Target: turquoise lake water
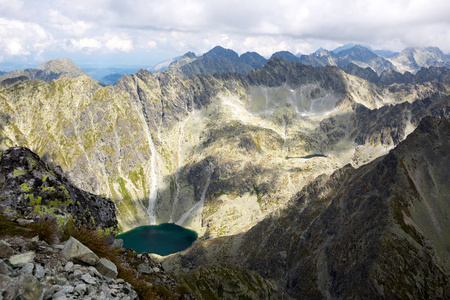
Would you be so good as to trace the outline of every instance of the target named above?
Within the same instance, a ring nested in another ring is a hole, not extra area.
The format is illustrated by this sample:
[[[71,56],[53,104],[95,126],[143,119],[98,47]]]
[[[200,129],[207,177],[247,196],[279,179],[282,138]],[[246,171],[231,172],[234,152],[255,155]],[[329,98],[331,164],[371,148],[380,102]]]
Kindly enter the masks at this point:
[[[198,237],[196,232],[171,223],[165,223],[165,224],[145,226],[138,227],[127,232],[121,234],[116,237],[119,239],[123,239],[124,243],[123,247],[133,249],[138,253],[146,252],[149,253],[155,253],[163,256],[181,251],[189,247]]]

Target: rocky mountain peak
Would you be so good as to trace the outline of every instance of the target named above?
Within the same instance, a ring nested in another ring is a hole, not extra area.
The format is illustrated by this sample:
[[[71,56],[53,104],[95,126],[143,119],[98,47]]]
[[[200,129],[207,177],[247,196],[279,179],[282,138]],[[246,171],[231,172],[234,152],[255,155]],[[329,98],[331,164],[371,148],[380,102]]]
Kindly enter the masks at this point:
[[[245,63],[255,68],[261,68],[267,63],[267,59],[255,52],[246,52],[240,56],[240,60]]]
[[[71,60],[68,58],[64,58],[60,59],[57,59],[51,60],[42,64],[35,69],[40,70],[41,70],[45,72],[50,73],[64,74],[64,76],[71,78],[83,75],[87,75],[87,73],[85,72]]]
[[[289,62],[299,62],[299,58],[292,53],[288,51],[279,51],[275,53],[270,57],[272,58],[276,57],[280,57]]]
[[[91,77],[73,62],[67,58],[62,59],[57,59],[46,62],[36,68],[32,69],[19,70],[10,72],[4,75],[0,76],[0,81],[14,78],[24,76],[30,80],[37,79],[45,81],[49,81],[63,77],[74,78],[85,75]]]
[[[195,53],[190,51],[186,53],[181,57],[184,58],[195,59],[197,57]]]
[[[371,50],[371,47],[366,45],[362,45],[354,43],[347,43],[332,50],[333,53],[337,54],[342,51],[350,49],[356,46],[358,46],[366,48],[370,50]]]
[[[321,48],[319,49],[315,52],[314,51],[313,56],[318,57],[322,57],[335,56],[335,53],[333,52],[331,52],[326,49]]]
[[[337,55],[338,57],[343,58],[350,58],[354,60],[361,60],[372,59],[377,57],[377,55],[367,48],[364,47],[359,45],[356,45],[352,47],[352,48],[340,51]]]
[[[363,68],[369,67],[373,70],[379,74],[386,70],[393,69],[394,67],[392,63],[383,57],[376,54],[369,49],[365,47],[359,45],[355,45],[354,47],[339,52],[336,56],[340,59],[337,64],[340,67],[346,66],[350,63],[353,63]]]
[[[412,73],[416,73],[418,71],[423,67],[427,68],[432,66],[437,67],[446,66],[450,66],[450,62],[443,52],[439,48],[435,47],[419,48],[421,47],[408,47],[398,54],[390,59],[397,69],[403,72],[408,71]]]
[[[233,61],[235,61],[239,60],[239,55],[235,52],[233,50],[222,48],[224,47],[218,46],[216,46],[204,54],[204,56],[209,57],[221,56],[229,59]]]

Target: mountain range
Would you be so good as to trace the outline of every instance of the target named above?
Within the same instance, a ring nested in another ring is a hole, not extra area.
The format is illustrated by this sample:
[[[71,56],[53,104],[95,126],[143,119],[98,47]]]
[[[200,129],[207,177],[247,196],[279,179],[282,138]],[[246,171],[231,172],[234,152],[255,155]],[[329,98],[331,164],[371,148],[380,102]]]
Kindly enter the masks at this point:
[[[402,52],[388,59],[358,45],[335,53],[323,49],[311,55],[296,56],[287,52],[277,52],[268,60],[256,53],[239,54],[218,46],[198,58],[192,51],[170,63],[164,71],[152,73],[145,69],[122,77],[112,86],[104,86],[67,60],[54,60],[40,67],[6,74],[0,85],[0,150],[9,153],[11,147],[27,147],[50,165],[59,165],[67,181],[85,191],[83,195],[99,195],[95,203],[114,201],[119,232],[140,226],[170,222],[195,230],[201,240],[182,253],[156,259],[185,280],[199,298],[227,296],[231,298],[239,288],[261,289],[260,298],[380,298],[448,298],[450,294],[448,192],[450,89],[448,62],[436,48]],[[15,191],[21,195],[21,205],[29,205],[33,212],[37,202],[27,202],[20,181]],[[399,66],[418,69],[402,73]],[[28,182],[39,182],[31,177],[23,177]],[[228,278],[233,273],[238,285]],[[12,176],[4,176],[3,184]]]
[[[336,66],[344,68],[351,64],[356,65],[361,68],[368,68],[380,75],[384,72],[394,71],[402,74],[406,72],[414,74],[418,72],[421,68],[438,67],[450,67],[450,61],[448,56],[444,55],[442,51],[435,47],[421,48],[408,48],[399,53],[396,53],[386,50],[373,51],[360,45],[351,44],[346,47],[338,48],[332,51],[321,49],[309,55],[295,54],[285,51],[275,52],[271,57],[281,57],[289,62],[296,62],[317,67],[328,66]],[[235,72],[245,75],[251,70],[255,68],[262,68],[268,60],[255,52],[249,52],[245,53],[240,56],[231,50],[217,46],[199,57],[192,53],[188,53],[184,56],[171,60],[172,68],[170,65],[163,70],[174,69],[188,77],[194,74],[234,73]]]
[[[372,50],[368,47],[350,43],[331,51],[321,48],[312,54],[306,55],[299,54],[295,55],[287,51],[280,51],[275,53],[270,57],[281,57],[290,62],[296,62],[317,67],[328,66],[337,66],[353,75],[361,76],[366,79],[374,75],[362,74],[375,72],[378,76],[384,78],[376,82],[388,85],[402,80],[397,77],[407,76],[418,73],[422,68],[439,67],[450,68],[450,58],[437,47],[417,48],[407,48],[399,53],[386,50]],[[167,60],[147,69],[152,73],[165,71],[178,72],[187,78],[193,75],[206,74],[213,74],[238,73],[246,75],[255,68],[261,69],[269,60],[255,52],[246,52],[240,56],[232,50],[217,46],[200,56],[196,56],[193,52]],[[0,81],[9,78],[16,78],[20,76],[24,76],[29,79],[38,79],[46,81],[58,78],[60,76],[75,77],[86,73],[68,59],[55,59],[36,68],[0,73]],[[113,85],[126,74],[136,73],[136,68],[123,69],[115,68],[86,68],[87,73],[104,85]],[[355,70],[355,66],[366,71]]]

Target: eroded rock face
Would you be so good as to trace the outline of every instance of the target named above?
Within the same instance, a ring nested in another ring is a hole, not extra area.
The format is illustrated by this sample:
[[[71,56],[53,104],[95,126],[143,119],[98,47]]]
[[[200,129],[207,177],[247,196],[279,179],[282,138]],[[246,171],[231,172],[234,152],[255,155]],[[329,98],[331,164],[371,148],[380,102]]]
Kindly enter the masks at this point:
[[[60,169],[51,167],[41,160],[35,153],[24,147],[9,148],[2,155],[0,161],[0,207],[4,210],[9,210],[21,215],[31,215],[42,216],[49,215],[63,221],[70,217],[76,222],[89,226],[113,229],[117,228],[114,203],[108,199],[80,190],[70,183]]]
[[[357,169],[348,165],[329,176],[321,176],[301,190],[291,201],[288,208],[271,215],[244,234],[201,242],[188,251],[167,258],[163,265],[175,271],[195,269],[199,266],[219,263],[243,266],[256,271],[266,278],[275,280],[295,298],[393,298],[412,299],[417,297],[446,298],[450,296],[449,233],[450,224],[448,218],[450,203],[448,180],[450,160],[450,121],[426,117],[416,130],[387,155]]]

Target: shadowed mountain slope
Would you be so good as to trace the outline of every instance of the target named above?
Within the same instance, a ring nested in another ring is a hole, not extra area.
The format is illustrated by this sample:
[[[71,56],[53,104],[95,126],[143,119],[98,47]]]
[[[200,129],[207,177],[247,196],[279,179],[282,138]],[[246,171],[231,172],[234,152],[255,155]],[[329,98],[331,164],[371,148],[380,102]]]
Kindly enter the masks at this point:
[[[448,183],[450,164],[450,121],[428,117],[423,119],[415,131],[387,155],[357,169],[347,166],[328,176],[320,176],[291,199],[289,207],[271,215],[244,234],[199,243],[184,253],[168,257],[164,263],[166,268],[194,269],[199,265],[224,263],[239,265],[258,272],[265,277],[276,280],[294,298],[320,299],[325,298],[339,299],[346,298],[399,298],[403,299],[428,298],[448,298],[450,294],[450,218],[450,189]]]

